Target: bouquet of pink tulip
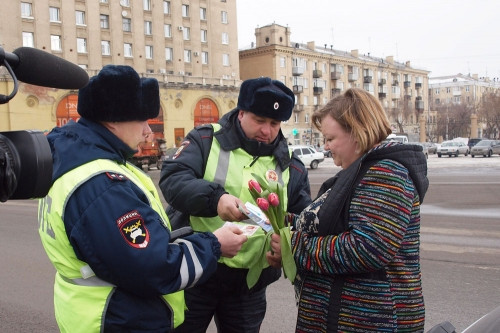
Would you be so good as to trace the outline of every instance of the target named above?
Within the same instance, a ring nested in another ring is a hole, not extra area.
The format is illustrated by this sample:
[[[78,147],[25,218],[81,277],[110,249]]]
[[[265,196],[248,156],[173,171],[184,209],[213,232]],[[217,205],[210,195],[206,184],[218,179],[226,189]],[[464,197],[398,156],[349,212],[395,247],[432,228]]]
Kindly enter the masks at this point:
[[[252,173],[252,176],[256,179],[248,181],[249,190],[257,205],[267,216],[275,233],[280,235],[281,239],[281,246],[282,264],[285,277],[293,283],[296,275],[296,268],[291,249],[291,236],[289,227],[285,225],[286,208],[281,198],[283,198],[283,187],[278,181],[276,173],[271,170],[266,173],[266,180],[257,175]]]

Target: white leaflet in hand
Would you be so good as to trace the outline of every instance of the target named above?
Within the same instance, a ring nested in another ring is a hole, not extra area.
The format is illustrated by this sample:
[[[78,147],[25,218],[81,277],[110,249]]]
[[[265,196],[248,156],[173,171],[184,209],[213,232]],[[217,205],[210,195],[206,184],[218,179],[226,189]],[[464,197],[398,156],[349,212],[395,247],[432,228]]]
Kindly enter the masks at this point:
[[[266,222],[268,219],[267,217],[258,206],[256,206],[248,202],[245,203],[245,207],[248,211],[248,214],[243,211],[241,207],[240,209],[244,214],[248,216],[250,220],[257,224],[258,225],[266,232],[272,231],[272,226]]]

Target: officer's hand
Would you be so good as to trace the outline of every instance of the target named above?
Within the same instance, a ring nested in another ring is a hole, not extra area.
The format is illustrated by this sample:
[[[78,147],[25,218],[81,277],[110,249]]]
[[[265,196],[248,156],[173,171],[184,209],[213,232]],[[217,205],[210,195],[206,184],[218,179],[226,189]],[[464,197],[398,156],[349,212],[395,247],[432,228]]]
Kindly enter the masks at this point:
[[[271,247],[271,251],[266,252],[266,258],[270,266],[274,267],[275,268],[280,268],[282,264],[281,261],[282,258],[281,253],[281,239],[279,235],[274,233],[271,236],[271,241],[270,243]]]
[[[224,221],[230,221],[232,222],[237,221],[241,221],[247,218],[238,208],[240,206],[244,206],[244,203],[238,198],[232,195],[228,194],[223,194],[220,198],[217,207],[217,212],[219,217]]]
[[[221,256],[227,257],[231,258],[231,257],[235,256],[242,246],[248,239],[238,227],[234,225],[226,225],[218,229],[213,232],[216,237],[221,245],[220,249],[221,251]]]

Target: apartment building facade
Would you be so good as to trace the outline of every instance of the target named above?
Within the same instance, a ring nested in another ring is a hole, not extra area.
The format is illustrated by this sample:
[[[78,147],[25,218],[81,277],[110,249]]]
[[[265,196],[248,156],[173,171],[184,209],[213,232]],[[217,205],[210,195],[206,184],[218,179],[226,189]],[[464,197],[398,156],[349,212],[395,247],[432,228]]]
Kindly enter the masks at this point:
[[[196,125],[215,121],[236,106],[240,83],[239,68],[236,11],[235,1],[217,0],[71,0],[10,0],[3,3],[0,15],[0,44],[8,53],[21,46],[40,49],[75,63],[87,70],[89,76],[95,75],[106,64],[131,65],[141,76],[157,78],[160,84],[161,108],[160,116],[152,122],[157,135],[165,138],[169,147],[179,144],[186,133]],[[76,91],[45,88],[21,83],[16,97],[8,104],[0,105],[0,130],[34,129],[47,130],[62,125],[71,119],[79,119],[76,110],[78,97]],[[13,87],[12,79],[3,68],[0,74],[0,91],[7,94]]]
[[[400,63],[390,56],[384,59],[360,53],[355,49],[349,52],[336,50],[330,45],[317,46],[314,41],[306,44],[291,42],[291,29],[274,23],[255,29],[256,43],[250,47],[240,50],[240,76],[242,80],[258,76],[269,76],[283,82],[295,92],[296,104],[291,119],[282,126],[285,135],[291,143],[300,144],[323,145],[321,134],[312,126],[311,117],[314,111],[324,105],[333,97],[351,87],[355,87],[365,89],[378,98],[387,112],[394,132],[405,133],[415,141],[425,141],[425,122],[422,112],[429,107],[428,96],[428,71],[412,68],[410,62]]]
[[[496,93],[500,92],[500,80],[497,78],[491,79],[487,77],[480,77],[476,74],[470,75],[459,74],[453,75],[429,78],[429,92],[430,106],[432,110],[441,110],[442,113],[448,108],[459,105],[468,107],[471,111],[470,132],[470,137],[475,138],[480,138],[484,136],[485,124],[478,120],[477,112],[479,108],[484,96],[491,93]],[[434,112],[436,118],[438,112]],[[437,121],[434,117],[433,122]]]

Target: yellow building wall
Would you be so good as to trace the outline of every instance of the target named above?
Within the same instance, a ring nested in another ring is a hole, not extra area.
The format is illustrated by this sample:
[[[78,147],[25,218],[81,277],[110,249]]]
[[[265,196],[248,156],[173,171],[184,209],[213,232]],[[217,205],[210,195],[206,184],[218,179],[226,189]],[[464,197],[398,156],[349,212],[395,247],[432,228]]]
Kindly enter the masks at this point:
[[[5,104],[0,104],[0,131],[29,130],[39,130],[43,132],[48,132],[57,125],[57,118],[56,113],[58,104],[69,94],[77,94],[77,91],[48,88],[21,83],[18,92],[12,100]],[[184,86],[171,88],[160,85],[160,99],[164,120],[164,135],[167,142],[167,147],[172,147],[175,141],[174,130],[181,127],[186,135],[194,126],[194,110],[198,102],[205,97],[212,100],[217,107],[219,115],[219,119],[224,115],[236,107],[239,92],[239,88],[231,87],[194,87]],[[0,83],[0,93],[5,95],[12,90],[13,86],[12,82],[4,81]]]

